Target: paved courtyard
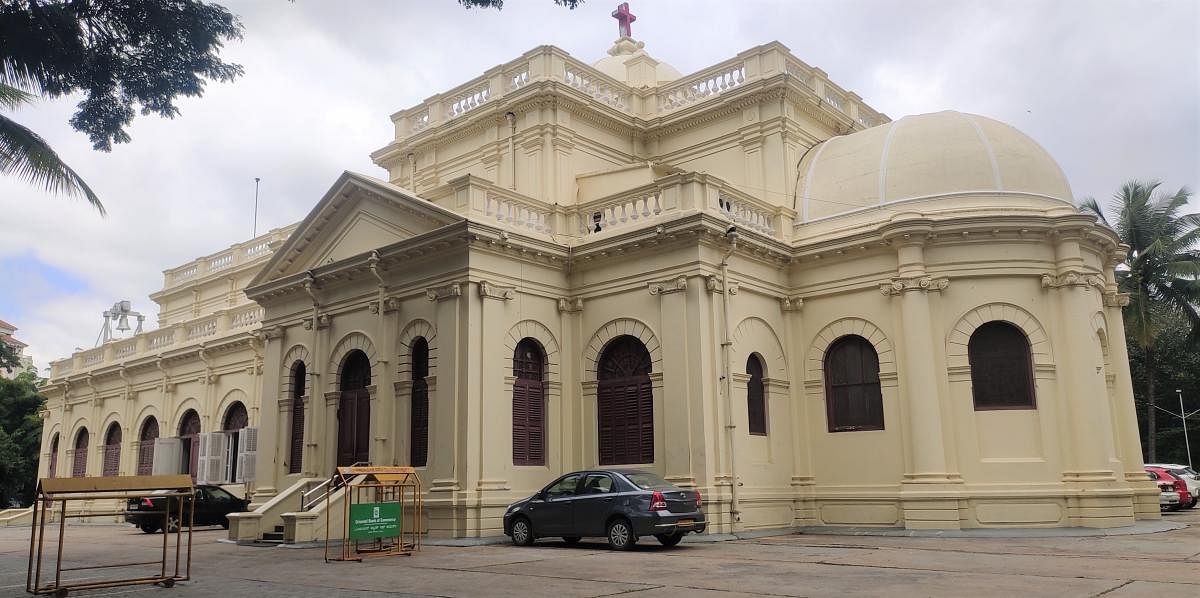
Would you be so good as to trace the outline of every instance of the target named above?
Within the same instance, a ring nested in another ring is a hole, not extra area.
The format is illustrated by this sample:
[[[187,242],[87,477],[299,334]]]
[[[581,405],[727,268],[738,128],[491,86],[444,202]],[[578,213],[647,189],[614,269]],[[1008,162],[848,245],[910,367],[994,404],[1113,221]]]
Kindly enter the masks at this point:
[[[323,563],[321,549],[241,547],[217,542],[225,533],[217,528],[195,534],[193,580],[170,589],[142,586],[75,592],[72,596],[188,597],[193,596],[362,597],[388,595],[439,596],[607,596],[625,594],[634,597],[688,596],[694,598],[749,596],[1110,596],[1200,596],[1200,511],[1166,514],[1167,521],[1192,524],[1186,529],[1149,534],[1094,537],[1021,538],[922,538],[816,535],[789,535],[713,543],[687,543],[666,551],[650,539],[628,554],[611,552],[598,542],[571,547],[548,541],[531,548],[492,545],[468,547],[426,546],[415,556],[371,560],[364,563]],[[162,536],[147,536],[129,527],[110,525],[84,525],[69,528],[64,560],[81,565],[152,558]],[[29,527],[0,528],[0,596],[24,596]],[[80,576],[106,573],[78,572]]]

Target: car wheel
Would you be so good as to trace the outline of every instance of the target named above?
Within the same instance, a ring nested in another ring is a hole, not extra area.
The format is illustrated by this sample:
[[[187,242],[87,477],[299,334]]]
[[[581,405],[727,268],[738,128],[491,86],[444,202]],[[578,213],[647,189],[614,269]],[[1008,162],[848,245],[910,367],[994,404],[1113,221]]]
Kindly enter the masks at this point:
[[[164,533],[175,533],[179,530],[180,518],[176,515],[168,515],[167,526],[164,530]]]
[[[528,546],[533,544],[534,540],[534,536],[531,525],[528,519],[522,517],[515,520],[512,525],[511,535],[513,544],[517,546]]]
[[[143,533],[152,534],[158,531],[158,526],[154,525],[141,525],[139,527]]]
[[[660,534],[655,536],[659,543],[666,547],[673,547],[680,543],[684,535],[683,533],[676,533],[674,534]]]
[[[615,550],[629,550],[637,543],[637,537],[628,521],[623,519],[617,519],[609,524],[607,532],[607,538],[610,547]]]
[[[569,536],[565,537],[561,537],[565,544],[571,545],[575,545],[579,543],[582,537],[574,536]]]

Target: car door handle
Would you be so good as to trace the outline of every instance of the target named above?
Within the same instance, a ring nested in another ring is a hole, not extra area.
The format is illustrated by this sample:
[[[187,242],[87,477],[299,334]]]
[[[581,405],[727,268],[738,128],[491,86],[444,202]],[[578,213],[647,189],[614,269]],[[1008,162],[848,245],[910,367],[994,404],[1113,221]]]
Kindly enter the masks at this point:
[[[612,498],[606,498],[602,500],[605,502],[608,503],[614,502]]]

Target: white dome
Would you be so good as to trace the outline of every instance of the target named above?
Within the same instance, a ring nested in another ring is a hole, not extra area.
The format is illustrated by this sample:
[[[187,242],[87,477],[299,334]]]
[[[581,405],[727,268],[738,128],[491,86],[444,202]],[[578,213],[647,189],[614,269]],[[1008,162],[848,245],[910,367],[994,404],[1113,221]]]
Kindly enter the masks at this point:
[[[885,204],[950,196],[1008,196],[1000,207],[1015,204],[1044,207],[1046,201],[1073,203],[1070,187],[1058,163],[1034,140],[1007,124],[981,116],[951,111],[911,116],[849,135],[831,138],[808,151],[799,167],[798,192],[802,203],[801,216],[806,221]]]
[[[608,50],[608,56],[593,63],[592,67],[607,75],[632,87],[652,87],[678,79],[683,76],[671,65],[658,61],[645,52],[643,42],[639,42],[623,36],[615,42],[613,47]]]

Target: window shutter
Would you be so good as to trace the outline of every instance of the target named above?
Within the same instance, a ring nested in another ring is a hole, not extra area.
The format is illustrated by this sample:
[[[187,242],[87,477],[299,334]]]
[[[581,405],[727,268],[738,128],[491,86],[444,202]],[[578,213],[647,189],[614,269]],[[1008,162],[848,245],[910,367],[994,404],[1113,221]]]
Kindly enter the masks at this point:
[[[536,382],[527,387],[528,394],[526,398],[526,403],[528,411],[527,430],[528,458],[530,465],[545,465],[546,460],[545,449],[545,440],[546,400],[544,383]]]
[[[304,403],[302,397],[298,396],[292,399],[292,409],[291,436],[289,462],[289,473],[300,473],[302,469],[304,438],[303,437],[305,412],[304,411]]]
[[[424,377],[413,381],[411,410],[412,414],[410,439],[411,444],[410,457],[411,465],[415,467],[423,467],[427,465],[428,445],[428,429],[429,423],[428,388]]]
[[[152,441],[152,465],[151,474],[156,475],[178,474],[181,459],[182,447],[182,440],[178,438],[159,438]]]
[[[223,484],[229,481],[228,471],[229,451],[229,436],[222,432],[212,432],[210,436],[209,445],[210,455],[209,459],[208,484]]]
[[[248,427],[239,430],[239,443],[237,461],[237,469],[235,482],[240,483],[253,482],[255,478],[255,472],[257,445],[257,428]]]
[[[193,442],[198,444],[198,453],[197,466],[193,476],[196,484],[204,484],[209,483],[209,476],[210,472],[209,463],[211,433],[199,433],[194,437]]]
[[[971,373],[973,402],[976,410],[1007,409],[1036,409],[1032,364],[1032,357],[1028,338],[1019,328],[1006,322],[990,321],[982,325],[975,330],[968,342],[968,355]]]
[[[828,430],[832,432],[860,430],[880,430],[884,428],[878,357],[874,347],[865,338],[855,335],[847,335],[836,340],[826,352],[824,368]]]

